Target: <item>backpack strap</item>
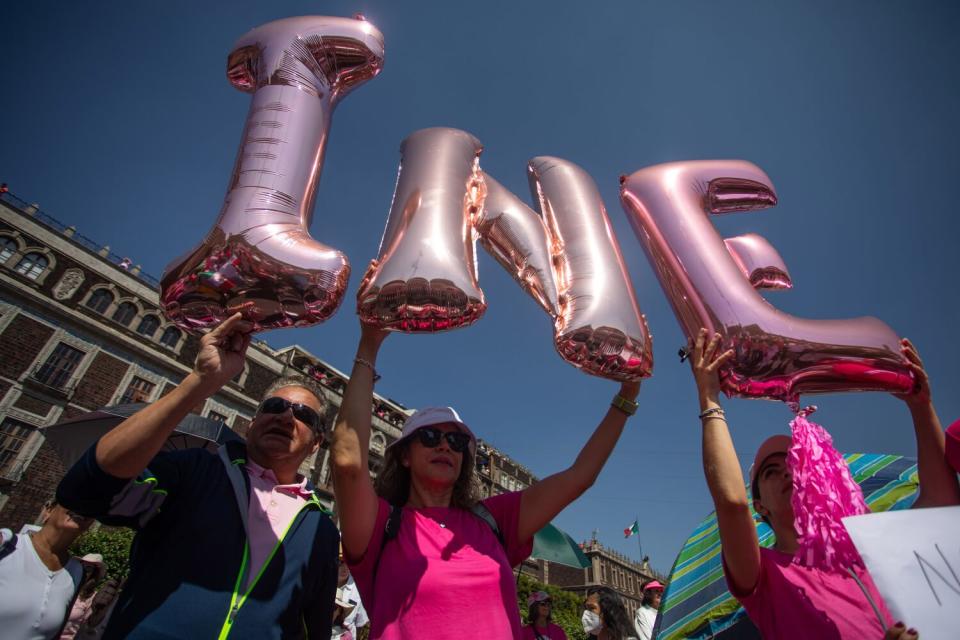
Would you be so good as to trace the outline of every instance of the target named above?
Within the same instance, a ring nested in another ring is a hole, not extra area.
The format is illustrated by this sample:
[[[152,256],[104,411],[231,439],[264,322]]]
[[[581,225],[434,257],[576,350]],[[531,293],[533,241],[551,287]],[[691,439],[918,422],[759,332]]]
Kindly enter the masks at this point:
[[[18,536],[8,529],[2,529],[0,532],[0,553],[0,560],[11,554],[16,548],[18,540]]]
[[[377,558],[374,564],[371,583],[375,585],[378,570],[383,551],[387,543],[398,536],[401,522],[403,508],[398,505],[391,504]],[[485,522],[491,529],[504,549],[506,549],[506,544],[497,522],[492,513],[483,504],[478,502],[471,510],[473,514]]]
[[[373,567],[371,584],[375,585],[380,562],[384,548],[388,542],[398,536],[402,514],[402,506],[391,504],[389,514],[385,526],[378,554]]]
[[[506,549],[506,544],[497,522],[492,513],[482,503],[477,502],[472,509],[472,513],[488,524],[497,538],[503,548]]]

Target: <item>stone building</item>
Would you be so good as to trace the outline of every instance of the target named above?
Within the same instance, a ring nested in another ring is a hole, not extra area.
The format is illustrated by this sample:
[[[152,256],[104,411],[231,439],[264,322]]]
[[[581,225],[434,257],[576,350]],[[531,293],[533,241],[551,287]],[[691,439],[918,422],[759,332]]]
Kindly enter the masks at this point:
[[[581,569],[546,561],[527,559],[521,569],[524,574],[546,584],[560,587],[584,598],[588,589],[595,586],[608,586],[619,593],[631,619],[642,601],[642,586],[651,580],[656,579],[666,583],[665,577],[652,569],[647,562],[639,563],[632,559],[611,549],[607,549],[595,539],[580,544],[582,550],[592,564],[588,568]]]
[[[631,618],[642,601],[642,586],[655,578],[665,582],[665,578],[651,569],[648,562],[639,563],[625,555],[605,547],[595,538],[581,544],[581,549],[591,562],[591,566],[581,570],[552,563],[540,563],[550,565],[542,570],[546,573],[544,581],[584,596],[589,587],[604,585],[616,590],[621,596]]]
[[[167,322],[159,308],[159,283],[127,258],[120,257],[8,192],[0,195],[0,526],[17,528],[36,519],[44,502],[52,497],[65,468],[43,435],[43,428],[108,405],[153,401],[169,392],[192,368],[200,340]],[[245,371],[193,412],[222,422],[244,435],[264,391],[277,377],[294,374],[309,375],[321,385],[331,405],[330,425],[349,377],[300,346],[276,350],[256,339],[248,350]],[[485,496],[524,487],[535,480],[528,471],[497,450],[481,442],[478,464]],[[374,428],[370,445],[370,471],[373,476],[379,471],[387,445],[399,437],[403,422],[412,411],[397,402],[375,394],[372,410]],[[307,460],[300,471],[312,478],[323,500],[332,502],[328,449],[322,448],[316,457]]]

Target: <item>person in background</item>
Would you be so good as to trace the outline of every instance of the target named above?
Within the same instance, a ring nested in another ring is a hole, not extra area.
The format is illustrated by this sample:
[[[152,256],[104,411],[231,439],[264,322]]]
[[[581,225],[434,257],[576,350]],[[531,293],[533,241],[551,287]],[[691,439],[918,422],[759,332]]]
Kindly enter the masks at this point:
[[[552,622],[552,611],[553,603],[549,594],[544,591],[531,592],[527,599],[528,609],[528,624],[523,627],[521,640],[567,640],[567,636],[562,628]]]
[[[535,533],[593,484],[617,442],[629,416],[635,411],[639,382],[624,383],[610,407],[572,465],[524,490],[506,493],[480,501],[475,471],[476,439],[472,431],[454,410],[448,407],[421,408],[406,420],[399,439],[389,446],[375,487],[369,473],[368,456],[371,432],[371,407],[377,354],[387,332],[363,324],[355,362],[336,423],[331,453],[337,504],[348,506],[339,511],[344,553],[371,619],[371,638],[388,640],[424,637],[433,640],[475,638],[517,638],[521,632],[513,568],[530,554]]]
[[[306,479],[297,472],[306,458],[317,451],[325,435],[323,392],[304,379],[278,379],[267,390],[248,429],[245,443],[231,440],[214,452],[200,448],[160,452],[163,446],[184,417],[242,371],[252,328],[236,314],[202,337],[194,369],[175,389],[108,432],[67,472],[58,489],[58,497],[65,505],[108,524],[136,528],[128,579],[107,626],[104,638],[255,638],[259,640],[299,637],[330,637],[337,577],[338,532]]]
[[[56,638],[63,627],[75,595],[82,583],[85,571],[82,561],[69,555],[69,547],[94,522],[91,518],[83,516],[56,503],[48,511],[48,517],[39,531],[13,535],[8,530],[0,547],[0,635],[6,640],[45,640]]]
[[[80,559],[84,566],[84,577],[72,604],[66,623],[59,636],[60,640],[73,640],[78,637],[79,630],[91,614],[93,602],[99,585],[106,575],[107,569],[101,554],[92,553],[85,555]]]
[[[914,640],[919,634],[901,622],[894,623],[867,571],[861,567],[849,567],[851,573],[831,572],[793,562],[799,547],[792,504],[793,481],[787,458],[791,437],[776,434],[760,445],[751,468],[751,489],[755,511],[771,526],[777,538],[773,549],[761,548],[744,486],[740,465],[719,400],[720,384],[718,370],[733,354],[732,349],[718,354],[719,334],[707,342],[707,331],[702,328],[692,348],[691,362],[701,407],[703,468],[716,510],[724,570],[729,590],[741,603],[764,637],[784,639],[861,640],[865,639]],[[956,476],[944,462],[944,436],[931,401],[929,381],[915,348],[905,339],[900,347],[919,385],[915,392],[903,397],[913,417],[918,453],[919,494],[914,507],[960,505],[960,489]],[[882,627],[876,615],[884,617]]]
[[[338,585],[337,598],[348,605],[342,619],[341,628],[350,633],[350,637],[354,639],[358,638],[358,630],[368,624],[369,620],[360,597],[359,592],[346,564],[341,556],[338,571]],[[332,638],[344,637],[341,633],[339,637],[335,628]]]
[[[92,600],[90,611],[78,630],[76,637],[79,640],[98,640],[102,637],[117,600],[117,597],[124,583],[109,577],[97,591]]]
[[[657,580],[652,580],[644,585],[642,590],[643,596],[641,605],[637,610],[635,614],[634,623],[636,633],[639,640],[651,640],[664,589],[664,585]]]
[[[637,640],[633,633],[633,627],[619,594],[607,586],[589,587],[584,604],[584,612],[581,620],[584,631],[589,637],[599,640]]]

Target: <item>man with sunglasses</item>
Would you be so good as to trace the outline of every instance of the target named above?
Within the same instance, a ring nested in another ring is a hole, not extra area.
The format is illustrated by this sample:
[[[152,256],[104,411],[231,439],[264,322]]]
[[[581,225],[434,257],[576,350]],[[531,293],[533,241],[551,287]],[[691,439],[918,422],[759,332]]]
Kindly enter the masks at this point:
[[[130,526],[138,531],[133,547],[129,577],[103,638],[247,638],[330,637],[337,577],[338,532],[305,479],[297,473],[300,466],[324,441],[326,403],[321,391],[304,379],[280,379],[268,389],[246,434],[246,443],[229,442],[215,453],[202,449],[159,451],[180,420],[242,370],[252,328],[237,314],[203,337],[194,369],[175,389],[102,437],[66,475],[58,490],[59,500],[81,513],[95,516],[106,524]]]

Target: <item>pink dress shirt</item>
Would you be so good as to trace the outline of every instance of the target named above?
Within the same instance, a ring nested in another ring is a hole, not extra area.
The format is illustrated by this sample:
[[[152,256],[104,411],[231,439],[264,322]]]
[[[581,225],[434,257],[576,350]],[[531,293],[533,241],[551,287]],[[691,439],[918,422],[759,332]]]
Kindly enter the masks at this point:
[[[248,460],[244,467],[250,478],[251,496],[249,502],[248,514],[249,554],[248,586],[254,581],[277,542],[284,534],[292,520],[312,494],[306,487],[306,479],[300,476],[297,484],[280,485],[273,471]]]

